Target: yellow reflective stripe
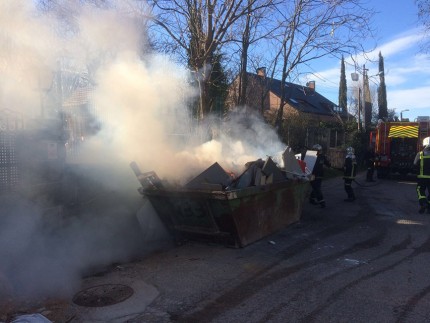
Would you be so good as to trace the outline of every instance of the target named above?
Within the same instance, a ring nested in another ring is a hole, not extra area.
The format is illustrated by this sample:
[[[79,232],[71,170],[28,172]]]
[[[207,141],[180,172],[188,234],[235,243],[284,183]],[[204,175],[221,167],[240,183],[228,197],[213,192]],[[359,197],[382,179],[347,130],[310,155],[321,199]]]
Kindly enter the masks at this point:
[[[424,156],[422,150],[420,153],[420,171],[418,175],[416,176],[419,178],[430,178],[430,175],[424,175],[424,159],[430,159],[430,155]]]
[[[421,195],[420,191],[420,187],[421,186],[417,185],[416,190],[417,191],[418,199],[424,199],[422,198],[426,199],[425,193],[424,195]]]
[[[420,152],[420,171],[419,175],[420,177],[423,176],[424,160],[423,162],[424,155],[423,157],[423,152]]]
[[[414,138],[418,138],[418,126],[392,126],[389,131],[389,133],[388,137],[392,138],[393,137],[403,137]]]

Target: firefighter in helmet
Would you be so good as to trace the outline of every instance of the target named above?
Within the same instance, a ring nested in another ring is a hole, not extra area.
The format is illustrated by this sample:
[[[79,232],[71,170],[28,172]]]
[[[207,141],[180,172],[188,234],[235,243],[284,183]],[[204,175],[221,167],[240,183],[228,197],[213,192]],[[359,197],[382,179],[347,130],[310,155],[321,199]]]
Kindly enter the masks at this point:
[[[354,152],[354,148],[349,146],[346,150],[346,155],[344,163],[344,177],[343,175],[344,183],[344,188],[347,194],[347,198],[343,201],[352,202],[356,199],[355,196],[354,191],[352,187],[352,183],[354,180],[356,175],[357,169],[357,165],[356,158]]]
[[[317,151],[317,156],[315,164],[312,171],[313,178],[310,182],[312,189],[310,197],[310,203],[315,205],[319,205],[323,209],[326,205],[321,189],[324,172],[324,166],[331,167],[330,163],[327,159],[320,144],[315,144],[311,149]]]
[[[414,165],[418,166],[417,185],[416,189],[417,191],[418,199],[420,207],[419,209],[419,213],[424,213],[427,208],[427,214],[430,214],[430,142],[424,146],[422,151],[417,153],[414,161]],[[428,197],[426,197],[426,189],[428,194]]]

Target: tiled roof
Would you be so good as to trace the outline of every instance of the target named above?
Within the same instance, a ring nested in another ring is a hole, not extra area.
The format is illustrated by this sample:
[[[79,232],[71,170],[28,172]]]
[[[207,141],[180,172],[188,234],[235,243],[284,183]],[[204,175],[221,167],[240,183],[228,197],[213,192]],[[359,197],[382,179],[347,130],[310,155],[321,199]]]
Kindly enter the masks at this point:
[[[336,111],[335,108],[339,109],[337,105],[313,89],[302,85],[286,82],[284,97],[289,105],[301,112],[323,115],[332,116],[334,112],[339,114],[342,117],[347,117],[348,113],[345,111]],[[269,87],[270,91],[279,97],[281,97],[281,80],[266,78],[266,81]],[[249,73],[249,77],[258,78],[260,82],[263,77],[256,74]]]

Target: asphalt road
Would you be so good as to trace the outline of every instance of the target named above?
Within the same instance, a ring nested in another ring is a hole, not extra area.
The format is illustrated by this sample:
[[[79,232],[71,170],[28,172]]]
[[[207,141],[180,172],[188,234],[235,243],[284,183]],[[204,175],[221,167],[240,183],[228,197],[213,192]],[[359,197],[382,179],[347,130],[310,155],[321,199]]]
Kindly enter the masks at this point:
[[[364,174],[360,174],[354,186],[357,200],[351,203],[342,201],[346,198],[341,177],[323,181],[323,191],[328,205],[325,209],[306,204],[301,221],[275,234],[241,249],[228,248],[215,244],[189,242],[181,246],[172,246],[137,261],[114,266],[105,272],[82,280],[82,288],[106,284],[119,283],[134,288],[133,296],[115,305],[89,308],[66,302],[61,309],[45,308],[46,316],[58,322],[187,322],[247,322],[430,322],[430,215],[419,214],[414,179],[395,178],[368,183],[364,181]]]

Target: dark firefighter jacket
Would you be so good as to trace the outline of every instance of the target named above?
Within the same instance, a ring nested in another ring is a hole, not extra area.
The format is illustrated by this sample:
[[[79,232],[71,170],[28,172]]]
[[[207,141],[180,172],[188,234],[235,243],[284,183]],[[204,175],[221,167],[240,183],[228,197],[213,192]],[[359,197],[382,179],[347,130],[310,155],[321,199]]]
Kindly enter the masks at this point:
[[[347,179],[354,179],[356,175],[357,171],[357,164],[356,160],[355,155],[347,155],[345,159],[344,166],[344,178]]]
[[[375,158],[375,154],[374,154],[373,150],[367,150],[365,154],[366,166],[367,167],[373,167]]]
[[[328,167],[331,167],[331,165],[324,154],[318,154],[317,157],[312,173],[315,177],[316,178],[322,178],[324,174],[324,165]]]

